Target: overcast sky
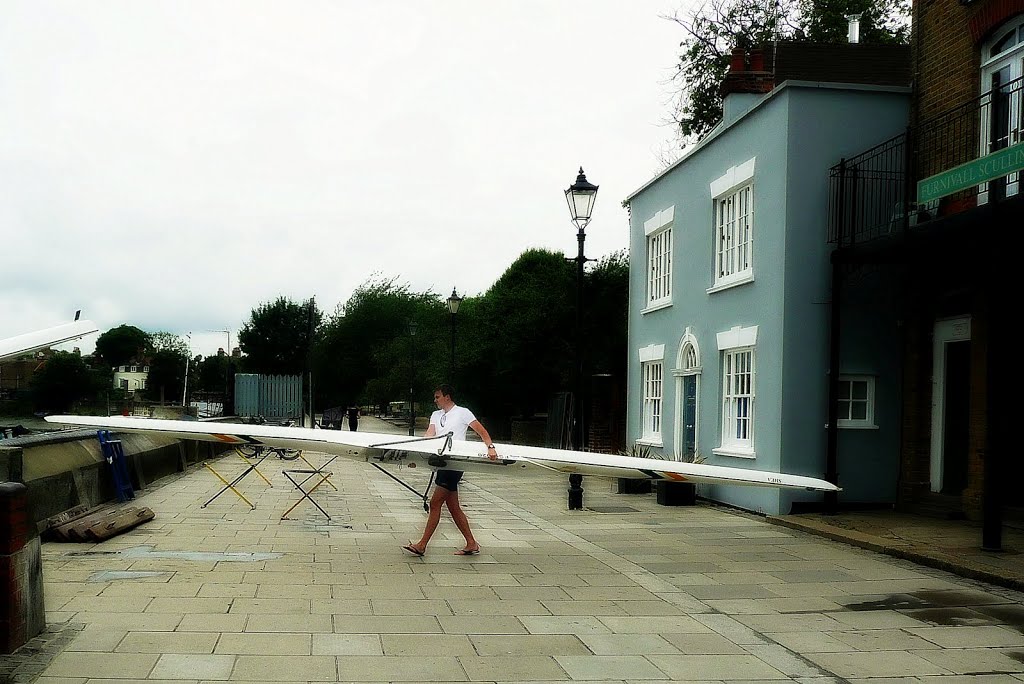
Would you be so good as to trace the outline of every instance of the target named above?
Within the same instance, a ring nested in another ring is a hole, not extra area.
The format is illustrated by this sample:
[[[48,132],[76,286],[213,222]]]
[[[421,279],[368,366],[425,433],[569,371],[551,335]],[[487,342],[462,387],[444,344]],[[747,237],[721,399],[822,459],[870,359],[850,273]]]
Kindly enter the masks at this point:
[[[628,220],[620,201],[659,170],[658,154],[673,133],[665,123],[681,31],[661,16],[674,13],[686,0],[380,1],[218,2],[47,2],[5,2],[0,31],[0,198],[0,338],[69,321],[77,308],[105,330],[123,323],[181,334],[192,331],[195,352],[213,354],[231,332],[232,345],[254,306],[283,294],[299,302],[311,296],[329,313],[375,273],[440,293],[482,294],[526,248],[542,247],[575,256],[576,241],[563,194],[581,166],[600,189],[586,244],[588,257],[599,257],[627,246]],[[91,352],[96,335],[79,344]]]

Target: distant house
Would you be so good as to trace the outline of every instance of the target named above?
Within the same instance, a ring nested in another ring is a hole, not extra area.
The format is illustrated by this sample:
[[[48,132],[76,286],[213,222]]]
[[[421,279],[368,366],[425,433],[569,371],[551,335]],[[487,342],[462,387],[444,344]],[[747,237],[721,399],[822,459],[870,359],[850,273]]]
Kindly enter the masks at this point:
[[[829,351],[830,251],[825,230],[828,214],[828,170],[836,161],[905,130],[909,110],[910,54],[906,46],[784,44],[735,53],[724,86],[724,119],[681,159],[629,196],[631,255],[627,431],[628,440],[678,460],[704,459],[709,464],[824,477],[825,473]],[[787,513],[802,502],[821,502],[821,495],[798,491],[704,484],[699,491],[708,498],[770,514]],[[875,428],[879,438],[897,444],[900,418],[892,403],[866,414],[858,402],[865,384],[879,392],[896,390],[871,384],[871,376],[861,373],[840,378],[849,395],[843,426]],[[878,463],[870,452],[843,477],[851,498],[893,501],[896,488],[872,486],[878,469],[896,470],[896,448],[892,448],[889,463]]]
[[[147,382],[150,368],[147,361],[132,361],[127,364],[119,366],[113,368],[113,387],[125,390],[129,393],[133,393],[137,390],[145,390],[147,387]]]
[[[52,355],[52,350],[46,349],[28,353],[0,364],[0,390],[9,391],[14,391],[27,389],[33,375],[50,355]]]

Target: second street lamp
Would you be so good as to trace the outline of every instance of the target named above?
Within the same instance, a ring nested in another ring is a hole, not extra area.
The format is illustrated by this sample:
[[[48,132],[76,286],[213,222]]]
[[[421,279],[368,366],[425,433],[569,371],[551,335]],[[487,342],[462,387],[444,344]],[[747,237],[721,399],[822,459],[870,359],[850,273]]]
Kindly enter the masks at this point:
[[[452,293],[447,300],[447,304],[450,314],[451,344],[451,348],[449,370],[449,383],[454,383],[455,359],[455,339],[456,317],[460,306],[464,298],[458,296],[454,287]]]
[[[415,338],[417,330],[417,323],[411,320],[408,325],[411,342],[411,364],[410,387],[409,395],[410,401],[410,411],[409,436],[415,436],[415,421],[416,417],[415,410],[415,398],[414,389],[416,373]]]
[[[584,273],[585,262],[594,260],[586,258],[584,254],[585,228],[590,222],[598,188],[599,187],[588,182],[581,166],[576,181],[564,192],[574,224],[577,228],[578,254],[575,259],[577,283],[575,334],[575,355],[573,372],[574,410],[574,419],[572,437],[572,445],[574,449],[583,450],[585,446],[583,387],[583,341],[582,324]],[[582,475],[575,474],[569,476],[569,490],[568,503],[569,509],[582,509],[583,503]]]

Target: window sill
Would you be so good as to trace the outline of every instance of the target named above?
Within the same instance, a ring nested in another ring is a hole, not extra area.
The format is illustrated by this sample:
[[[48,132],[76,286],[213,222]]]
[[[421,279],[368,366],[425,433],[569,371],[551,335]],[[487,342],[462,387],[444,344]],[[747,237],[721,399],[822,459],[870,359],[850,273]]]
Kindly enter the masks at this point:
[[[748,272],[742,276],[717,283],[706,290],[707,294],[711,294],[749,283],[754,281],[754,277],[752,272]]]
[[[661,448],[663,447],[663,443],[660,439],[646,438],[641,438],[636,440],[636,443],[641,445]]]
[[[664,300],[654,303],[645,308],[640,311],[641,315],[644,315],[656,311],[667,308],[672,306],[672,299]]]
[[[712,453],[716,455],[748,459],[752,460],[756,458],[755,452],[751,449],[744,449],[737,447],[720,447],[712,450]]]
[[[860,424],[856,423],[846,424],[839,422],[837,427],[842,430],[878,430],[879,426],[872,424],[868,424],[864,423]]]

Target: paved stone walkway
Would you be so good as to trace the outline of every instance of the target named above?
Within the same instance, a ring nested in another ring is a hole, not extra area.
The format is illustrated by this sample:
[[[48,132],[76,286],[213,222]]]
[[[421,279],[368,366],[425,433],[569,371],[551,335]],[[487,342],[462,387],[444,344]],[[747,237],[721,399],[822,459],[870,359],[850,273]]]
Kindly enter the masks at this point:
[[[509,477],[468,474],[462,497],[482,547],[479,557],[455,557],[462,538],[445,517],[425,558],[410,557],[398,547],[421,531],[425,515],[417,497],[366,463],[337,460],[331,480],[313,495],[334,518],[330,522],[306,501],[284,522],[280,514],[299,497],[280,471],[301,464],[268,459],[261,468],[273,488],[252,473],[238,487],[258,507],[252,510],[228,491],[206,509],[200,507],[220,486],[212,474],[202,467],[163,482],[137,501],[157,512],[155,521],[99,545],[46,544],[43,551],[48,620],[56,631],[74,636],[59,653],[42,653],[14,678],[46,684],[93,684],[110,681],[237,682],[653,682],[799,682],[1024,681],[1024,595],[769,523],[762,518],[704,505],[682,508],[658,507],[651,496],[617,495],[609,481],[586,479],[586,511],[566,511],[566,478],[538,471]],[[223,457],[212,464],[229,477],[246,467],[238,456]],[[406,470],[401,476],[422,489],[427,473]],[[323,463],[325,455],[308,454],[313,463]]]

